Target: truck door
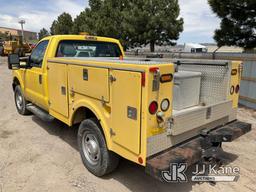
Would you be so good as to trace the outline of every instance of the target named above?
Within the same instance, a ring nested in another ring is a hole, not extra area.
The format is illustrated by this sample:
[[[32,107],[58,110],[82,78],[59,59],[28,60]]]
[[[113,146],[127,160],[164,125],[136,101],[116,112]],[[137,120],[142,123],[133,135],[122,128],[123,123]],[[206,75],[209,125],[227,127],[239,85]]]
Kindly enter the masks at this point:
[[[46,79],[46,74],[44,71],[44,67],[46,62],[44,56],[45,58],[45,54],[48,44],[49,40],[46,40],[39,43],[36,48],[34,48],[29,60],[29,64],[31,68],[26,70],[25,75],[25,94],[27,98],[35,104],[43,108],[47,108],[47,101],[48,103],[45,93],[45,89],[46,83],[44,83]]]
[[[113,135],[113,141],[117,144],[123,147],[136,154],[140,154],[140,134],[141,126],[140,128],[141,118],[141,73],[137,72],[122,71],[118,70],[113,70],[111,73],[112,78],[111,93],[111,100],[112,104],[111,115],[112,123],[111,127]]]

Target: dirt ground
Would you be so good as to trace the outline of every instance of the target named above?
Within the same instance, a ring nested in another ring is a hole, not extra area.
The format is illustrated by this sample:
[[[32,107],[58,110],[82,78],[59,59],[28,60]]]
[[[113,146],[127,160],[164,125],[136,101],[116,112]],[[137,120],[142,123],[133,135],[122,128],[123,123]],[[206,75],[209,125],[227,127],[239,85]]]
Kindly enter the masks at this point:
[[[198,191],[206,192],[221,191],[225,192],[234,191],[240,192],[245,191],[256,191],[256,127],[256,112],[240,107],[238,115],[239,119],[253,124],[253,130],[248,134],[231,143],[224,144],[224,148],[227,153],[226,162],[230,165],[240,167],[240,177],[237,182],[227,183],[217,183],[214,187],[208,183],[196,183],[190,182],[182,184],[174,184],[162,183],[145,174],[143,168],[126,160],[122,160],[119,167],[115,173],[103,178],[98,178],[89,173],[84,167],[80,159],[76,143],[76,130],[70,128],[59,122],[49,123],[43,122],[34,116],[21,116],[16,112],[11,85],[11,72],[7,69],[6,58],[0,58],[0,192],[46,192],[44,191],[55,192],[106,191],[112,192],[135,191],[166,191],[170,192],[175,191]]]

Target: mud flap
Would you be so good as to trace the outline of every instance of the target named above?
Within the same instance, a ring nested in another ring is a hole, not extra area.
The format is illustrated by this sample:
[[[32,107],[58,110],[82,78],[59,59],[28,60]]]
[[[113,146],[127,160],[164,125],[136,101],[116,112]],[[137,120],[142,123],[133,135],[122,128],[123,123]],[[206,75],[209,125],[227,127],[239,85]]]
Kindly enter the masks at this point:
[[[203,158],[209,158],[211,157],[216,158],[221,151],[213,145],[216,143],[226,142],[230,142],[245,134],[251,130],[251,124],[246,123],[238,121],[236,121],[221,127],[217,128],[210,132],[206,132],[202,133],[199,137],[195,138],[180,145],[169,149],[165,151],[153,156],[148,158],[145,169],[146,173],[163,182],[162,173],[164,171],[168,171],[170,167],[170,163],[171,164],[177,163],[175,164],[185,163],[190,166],[199,161]]]

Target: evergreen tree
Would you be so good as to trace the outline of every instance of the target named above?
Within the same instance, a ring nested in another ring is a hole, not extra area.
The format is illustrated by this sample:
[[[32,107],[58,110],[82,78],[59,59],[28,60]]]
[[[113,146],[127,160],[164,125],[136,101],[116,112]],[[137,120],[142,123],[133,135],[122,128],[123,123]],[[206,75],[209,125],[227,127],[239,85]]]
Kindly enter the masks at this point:
[[[208,0],[209,3],[214,13],[216,13],[219,18],[221,18],[221,23],[220,28],[215,31],[214,39],[218,42],[218,46],[222,46],[226,45],[231,46],[237,46],[242,47],[246,49],[251,49],[256,47],[256,0],[245,0],[241,1],[235,0]]]
[[[38,34],[39,40],[43,39],[45,37],[49,36],[49,32],[44,28],[42,28]]]
[[[57,20],[54,20],[50,29],[52,35],[63,34],[70,34],[72,33],[73,23],[72,18],[70,14],[63,12],[65,13],[63,13],[59,16],[58,16]]]
[[[179,37],[179,35],[183,30],[183,19],[179,17],[180,15],[180,11],[179,7],[178,0],[134,0],[129,3],[130,4],[127,8],[124,13],[125,23],[125,29],[128,30],[128,34],[130,34],[129,40],[132,45],[145,45],[150,44],[150,49],[153,53],[155,49],[155,45],[164,45],[162,44],[171,45],[175,45]]]
[[[74,21],[73,32],[77,33],[82,32],[88,32],[91,34],[95,35],[111,37],[119,39],[125,48],[150,44],[151,51],[154,51],[155,44],[157,45],[170,44],[174,44],[179,37],[179,33],[183,31],[183,19],[179,17],[180,11],[178,3],[178,0],[126,0],[90,0],[89,3],[90,8],[88,8],[79,15]]]

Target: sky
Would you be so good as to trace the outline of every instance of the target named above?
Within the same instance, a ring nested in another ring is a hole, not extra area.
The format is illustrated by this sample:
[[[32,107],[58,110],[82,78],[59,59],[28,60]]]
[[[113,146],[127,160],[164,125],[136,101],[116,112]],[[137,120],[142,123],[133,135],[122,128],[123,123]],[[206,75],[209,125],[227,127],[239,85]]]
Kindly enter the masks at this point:
[[[27,30],[38,32],[42,27],[49,29],[53,20],[57,18],[57,16],[63,12],[67,12],[71,14],[73,18],[86,8],[84,7],[88,6],[88,0],[46,0],[42,1],[36,0],[10,0],[12,1],[4,0],[0,0],[0,27],[20,28],[20,24],[18,24],[19,19],[23,19],[27,22],[24,27],[26,31]],[[181,11],[181,15],[184,19],[184,30],[177,42],[181,44],[186,42],[197,43],[213,43],[214,41],[212,37],[215,29],[219,27],[220,20],[213,14],[206,0],[179,0],[180,7]]]

